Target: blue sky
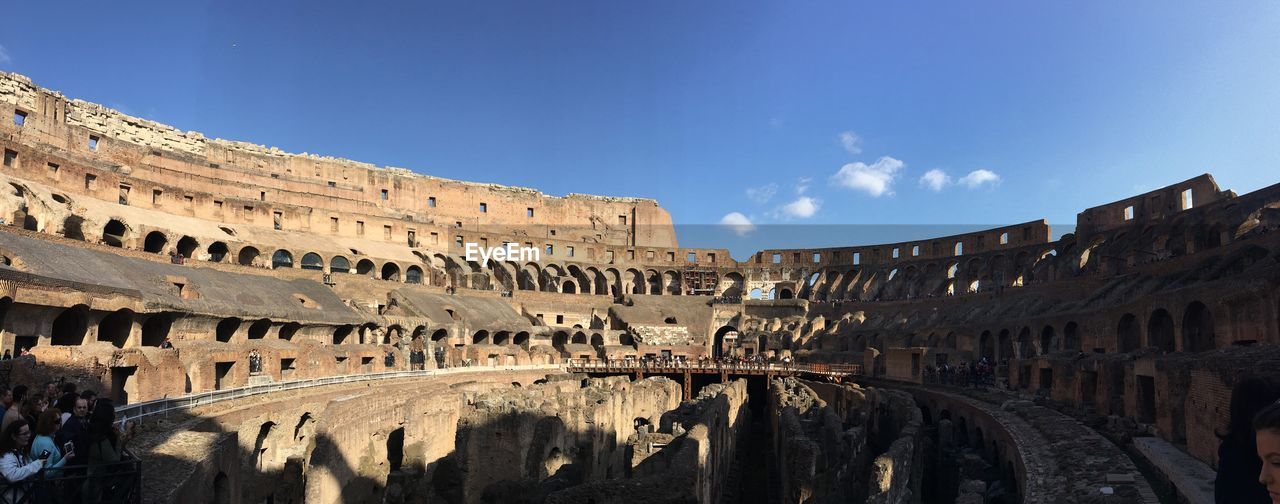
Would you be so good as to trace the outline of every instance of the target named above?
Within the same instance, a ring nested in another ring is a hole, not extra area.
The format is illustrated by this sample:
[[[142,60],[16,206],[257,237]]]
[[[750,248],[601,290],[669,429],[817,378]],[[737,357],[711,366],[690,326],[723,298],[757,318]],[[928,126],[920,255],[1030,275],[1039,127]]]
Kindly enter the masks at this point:
[[[137,2],[87,10],[81,2],[17,2],[6,7],[6,27],[0,34],[0,68],[29,75],[40,85],[213,137],[234,139],[406,168],[443,177],[534,187],[555,196],[572,192],[657,198],[679,225],[715,224],[734,211],[757,225],[907,224],[979,227],[1046,218],[1053,224],[1072,224],[1078,211],[1210,171],[1223,187],[1245,193],[1280,181],[1280,2],[920,2],[588,1],[374,2]],[[867,242],[839,236],[759,246],[816,246]],[[681,234],[682,245],[713,245],[695,233]]]

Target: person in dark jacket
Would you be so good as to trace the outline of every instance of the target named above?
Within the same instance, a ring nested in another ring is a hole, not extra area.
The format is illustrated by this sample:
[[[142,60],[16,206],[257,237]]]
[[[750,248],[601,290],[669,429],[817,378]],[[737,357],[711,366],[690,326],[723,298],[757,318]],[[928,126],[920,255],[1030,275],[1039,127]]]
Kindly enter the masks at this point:
[[[1261,461],[1261,471],[1256,477],[1259,483],[1263,485],[1273,504],[1280,503],[1280,400],[1265,409],[1254,418],[1253,428],[1256,433],[1257,456]]]
[[[1215,481],[1215,503],[1220,504],[1273,504],[1266,487],[1258,481],[1263,462],[1258,457],[1255,433],[1252,423],[1255,416],[1262,410],[1280,399],[1280,378],[1252,376],[1241,380],[1232,391],[1229,423],[1226,430],[1217,433],[1220,440],[1218,472]]]

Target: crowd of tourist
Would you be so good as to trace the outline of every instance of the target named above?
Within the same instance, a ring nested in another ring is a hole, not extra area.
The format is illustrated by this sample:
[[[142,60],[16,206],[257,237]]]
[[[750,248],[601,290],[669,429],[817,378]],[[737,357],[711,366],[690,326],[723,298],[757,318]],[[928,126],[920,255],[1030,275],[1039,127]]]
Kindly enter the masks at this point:
[[[715,357],[701,356],[691,361],[682,355],[646,355],[640,356],[624,355],[621,359],[607,356],[603,360],[604,366],[614,366],[648,368],[698,368],[762,369],[773,367],[791,368],[794,362],[790,356],[776,357],[766,357],[760,353],[753,356],[729,356]]]
[[[43,390],[32,390],[24,384],[4,389],[1,401],[5,408],[0,428],[0,500],[7,502],[101,502],[120,490],[111,475],[125,457],[124,448],[135,432],[136,423],[117,424],[114,405],[110,399],[98,397],[93,390],[78,391],[74,383],[48,382]],[[44,485],[34,485],[38,481],[44,481]]]
[[[996,363],[985,356],[975,361],[963,361],[954,365],[945,362],[937,366],[930,365],[925,368],[923,378],[926,383],[961,386],[966,387],[993,386],[995,382]]]

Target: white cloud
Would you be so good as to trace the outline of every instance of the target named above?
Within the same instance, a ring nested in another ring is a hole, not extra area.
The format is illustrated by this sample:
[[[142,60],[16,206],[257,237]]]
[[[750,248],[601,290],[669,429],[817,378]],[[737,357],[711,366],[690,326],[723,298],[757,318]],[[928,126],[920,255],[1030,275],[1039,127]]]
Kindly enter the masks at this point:
[[[979,169],[971,172],[967,175],[959,179],[958,183],[970,188],[976,188],[986,184],[994,185],[998,184],[1001,180],[1000,176],[989,170],[983,169]]]
[[[808,218],[813,216],[820,209],[821,201],[807,196],[802,196],[780,208],[782,215],[793,218]]]
[[[778,192],[778,185],[775,183],[770,183],[762,186],[746,189],[746,195],[748,199],[757,203],[762,204],[767,202]]]
[[[4,46],[0,44],[0,63],[11,63],[12,59]]]
[[[875,198],[885,194],[893,195],[892,185],[898,174],[905,165],[902,161],[885,155],[871,165],[861,162],[849,163],[842,166],[838,172],[831,177],[832,183],[851,189],[864,191]]]
[[[858,154],[862,152],[861,145],[862,140],[854,131],[844,131],[839,134],[839,139],[841,144],[846,151],[851,154]]]
[[[919,180],[920,184],[927,187],[934,192],[939,192],[953,181],[950,176],[940,169],[932,169],[925,173]]]
[[[796,183],[795,190],[797,195],[803,195],[808,189],[813,178],[807,177],[803,177]]]
[[[751,220],[741,213],[737,212],[731,212],[722,217],[720,224],[727,227],[740,236],[744,236],[754,230],[756,226],[751,221]]]

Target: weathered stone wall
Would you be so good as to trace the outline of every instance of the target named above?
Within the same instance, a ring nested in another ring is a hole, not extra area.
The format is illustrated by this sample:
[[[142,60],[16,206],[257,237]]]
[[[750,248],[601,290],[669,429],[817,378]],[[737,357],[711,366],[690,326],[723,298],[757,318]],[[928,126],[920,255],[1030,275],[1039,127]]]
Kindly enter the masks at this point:
[[[749,421],[746,381],[738,380],[725,384],[713,384],[702,389],[697,398],[662,416],[659,422],[629,437],[626,447],[632,455],[626,478],[594,481],[553,493],[546,498],[546,504],[630,504],[638,503],[685,504],[707,504],[720,502],[721,493],[734,466],[738,439]]]

